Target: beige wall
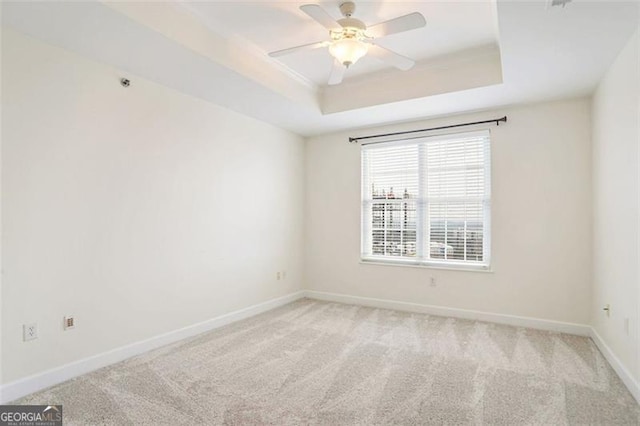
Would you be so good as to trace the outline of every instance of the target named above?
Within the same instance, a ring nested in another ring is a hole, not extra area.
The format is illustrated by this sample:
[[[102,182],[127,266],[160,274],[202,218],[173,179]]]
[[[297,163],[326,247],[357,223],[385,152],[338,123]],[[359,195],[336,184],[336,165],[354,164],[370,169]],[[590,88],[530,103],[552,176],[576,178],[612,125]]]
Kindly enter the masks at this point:
[[[304,143],[298,136],[133,76],[131,88],[125,89],[118,84],[122,72],[3,29],[2,50],[2,223],[3,227],[2,350],[3,382],[8,382],[77,360],[299,290],[302,286]],[[38,322],[40,339],[22,342],[22,323]],[[68,313],[77,316],[77,329],[64,332],[61,319]],[[278,271],[287,270],[286,280],[275,280]]]
[[[307,287],[312,290],[554,320],[584,324],[588,323],[591,286],[591,164],[590,103],[588,98],[510,108],[395,126],[388,126],[313,138],[307,141],[306,223],[307,245],[305,270]],[[348,136],[436,126],[460,122],[484,120],[507,114],[510,122],[498,127],[492,126],[492,272],[468,272],[412,267],[383,266],[359,263],[360,249],[360,147],[347,141]],[[431,276],[436,278],[436,287],[429,286]]]
[[[594,267],[592,323],[598,333],[636,379],[640,379],[638,363],[638,314],[640,295],[640,284],[638,272],[640,251],[638,247],[639,227],[639,186],[640,102],[640,32],[637,31],[619,55],[598,87],[593,102],[593,153]],[[606,303],[611,305],[610,317],[606,315],[602,308]],[[625,320],[629,322],[628,333],[625,329]]]

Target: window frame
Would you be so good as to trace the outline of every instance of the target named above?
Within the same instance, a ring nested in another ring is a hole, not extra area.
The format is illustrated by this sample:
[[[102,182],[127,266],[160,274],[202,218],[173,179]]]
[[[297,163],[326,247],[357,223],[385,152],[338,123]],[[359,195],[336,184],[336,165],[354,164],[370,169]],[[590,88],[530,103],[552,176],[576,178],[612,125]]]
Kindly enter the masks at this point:
[[[468,136],[476,136],[486,138],[486,145],[482,147],[486,156],[483,163],[484,179],[484,193],[481,200],[483,213],[483,247],[482,252],[483,260],[478,262],[437,259],[430,258],[430,248],[428,257],[420,257],[412,258],[397,256],[366,254],[371,246],[371,239],[373,234],[372,219],[372,207],[367,207],[366,204],[374,205],[376,200],[365,198],[368,194],[368,189],[366,184],[369,179],[365,175],[365,151],[371,149],[377,149],[369,144],[362,144],[361,149],[361,199],[360,205],[361,211],[360,220],[361,244],[360,263],[366,264],[445,269],[465,271],[490,272],[492,267],[491,248],[492,183],[491,150],[491,129],[481,129],[466,132],[446,133],[435,135],[406,138],[382,142],[375,144],[378,148],[407,145],[417,145],[419,150],[429,141],[445,141],[459,139]],[[421,253],[425,256],[424,252],[429,241],[428,237],[429,231],[424,229],[429,227],[428,211],[431,198],[426,195],[425,175],[427,172],[426,153],[423,161],[422,156],[418,153],[418,179],[419,197],[413,200],[416,204],[416,254]],[[403,203],[403,198],[389,200]],[[427,235],[427,241],[423,240]]]

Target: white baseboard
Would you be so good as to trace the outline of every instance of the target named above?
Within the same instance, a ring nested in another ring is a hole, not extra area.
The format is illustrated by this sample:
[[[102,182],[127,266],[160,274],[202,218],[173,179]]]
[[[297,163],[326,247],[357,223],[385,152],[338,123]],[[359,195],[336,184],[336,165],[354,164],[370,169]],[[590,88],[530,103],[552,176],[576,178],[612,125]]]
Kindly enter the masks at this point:
[[[412,312],[459,318],[497,323],[530,328],[559,332],[583,336],[591,336],[591,327],[586,325],[533,318],[485,312],[405,302],[348,295],[343,294],[320,292],[306,289],[305,296],[309,298],[321,300],[379,308]]]
[[[220,327],[282,306],[304,297],[304,291],[299,291],[236,311],[199,323],[160,335],[83,359],[0,386],[0,404],[4,404],[35,392],[63,382],[81,375],[149,351]]]
[[[615,371],[639,404],[640,404],[640,385],[634,378],[628,370],[601,337],[594,328],[591,328],[591,337],[600,351]]]

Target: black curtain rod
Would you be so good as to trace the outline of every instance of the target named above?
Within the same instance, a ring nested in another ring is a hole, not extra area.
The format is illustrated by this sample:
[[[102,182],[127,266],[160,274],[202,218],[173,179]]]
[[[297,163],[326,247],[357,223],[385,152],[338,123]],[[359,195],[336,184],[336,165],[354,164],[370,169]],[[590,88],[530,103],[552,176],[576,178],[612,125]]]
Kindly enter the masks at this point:
[[[471,122],[438,127],[415,130],[373,135],[357,137],[349,137],[349,143],[356,143],[361,140],[375,138],[403,135],[422,132],[438,130],[468,126],[490,123],[495,123],[498,127],[501,121],[507,123],[507,116],[500,118],[475,122]],[[380,143],[384,141],[382,141],[380,142],[370,142],[367,144]]]

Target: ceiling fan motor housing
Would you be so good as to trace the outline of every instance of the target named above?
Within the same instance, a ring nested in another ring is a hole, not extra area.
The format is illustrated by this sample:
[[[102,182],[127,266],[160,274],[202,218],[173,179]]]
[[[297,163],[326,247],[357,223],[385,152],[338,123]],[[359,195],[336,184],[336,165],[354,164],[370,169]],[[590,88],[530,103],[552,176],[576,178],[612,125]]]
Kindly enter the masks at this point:
[[[357,19],[353,18],[344,18],[337,21],[343,28],[352,28],[364,31],[365,29],[366,31],[366,25],[361,21]]]
[[[343,28],[339,30],[331,30],[330,35],[333,41],[337,41],[346,39],[363,40],[367,38],[365,32],[367,27],[363,22],[357,19],[353,18],[344,18],[337,21],[341,26]]]

